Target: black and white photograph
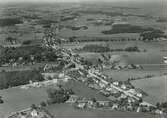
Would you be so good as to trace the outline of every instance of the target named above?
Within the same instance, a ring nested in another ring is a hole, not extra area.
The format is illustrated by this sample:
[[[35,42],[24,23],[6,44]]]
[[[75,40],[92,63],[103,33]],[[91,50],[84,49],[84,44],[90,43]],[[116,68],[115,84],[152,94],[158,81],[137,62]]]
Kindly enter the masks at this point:
[[[0,118],[167,118],[167,0],[0,0]]]

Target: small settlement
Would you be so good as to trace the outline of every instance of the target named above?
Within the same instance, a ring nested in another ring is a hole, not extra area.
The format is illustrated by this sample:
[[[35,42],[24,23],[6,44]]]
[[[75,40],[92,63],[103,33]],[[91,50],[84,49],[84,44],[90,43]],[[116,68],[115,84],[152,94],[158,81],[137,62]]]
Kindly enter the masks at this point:
[[[81,82],[89,87],[98,91],[109,99],[108,101],[96,101],[96,99],[87,98],[78,96],[72,95],[66,103],[72,103],[75,107],[83,109],[88,108],[96,109],[97,108],[105,109],[105,108],[113,110],[129,111],[138,112],[147,112],[157,114],[163,114],[163,111],[155,106],[147,102],[142,99],[143,95],[142,91],[137,89],[129,82],[125,82],[113,81],[113,79],[105,75],[93,65],[93,66],[88,65],[86,64],[84,59],[69,49],[65,49],[60,46],[61,39],[60,38],[56,39],[51,33],[45,37],[44,40],[44,45],[48,48],[50,48],[54,50],[60,55],[61,55],[58,61],[57,65],[45,65],[41,73],[44,76],[45,80],[44,82],[35,82],[37,83],[30,82],[30,84],[22,86],[22,88],[37,87],[58,83],[58,81],[62,81],[66,82],[71,79],[76,81],[80,81]],[[52,118],[39,109],[35,110],[34,109],[30,109],[25,111],[17,113],[13,115],[8,117],[9,118]],[[54,73],[54,68],[57,68],[62,62],[64,66],[62,70],[62,71],[58,73],[60,74]]]
[[[14,113],[7,117],[10,118],[52,118],[54,117],[45,110],[39,107],[35,107],[37,106],[30,108]]]

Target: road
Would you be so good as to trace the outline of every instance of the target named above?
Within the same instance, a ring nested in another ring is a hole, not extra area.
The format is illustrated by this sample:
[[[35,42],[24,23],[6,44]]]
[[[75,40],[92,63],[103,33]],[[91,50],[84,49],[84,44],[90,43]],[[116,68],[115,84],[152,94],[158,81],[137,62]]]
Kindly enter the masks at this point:
[[[141,99],[140,98],[134,95],[133,94],[126,91],[119,87],[114,85],[115,84],[110,83],[110,85],[111,87],[123,93],[128,96],[133,98],[137,100]],[[71,56],[69,54],[65,53],[69,56],[71,57],[70,58],[71,62],[75,64],[77,68],[84,69],[83,65],[79,64],[75,61],[75,57],[73,56]],[[103,80],[105,83],[109,83],[110,82],[108,82],[102,78],[99,77],[93,73],[89,71],[88,72],[89,74],[99,80]],[[156,106],[145,101],[143,101],[142,104],[150,106],[156,107]],[[73,54],[74,55],[75,55],[74,51]]]
[[[111,87],[119,91],[124,93],[124,94],[137,100],[141,99],[140,98],[134,95],[133,94],[126,91],[117,86],[113,85],[115,84],[110,83],[110,87]],[[156,107],[156,106],[145,101],[143,101],[142,104],[145,105]],[[99,80],[101,80],[102,78],[99,77],[93,73],[92,74],[89,70],[89,74],[94,77],[98,79]],[[103,79],[106,83],[107,81]]]

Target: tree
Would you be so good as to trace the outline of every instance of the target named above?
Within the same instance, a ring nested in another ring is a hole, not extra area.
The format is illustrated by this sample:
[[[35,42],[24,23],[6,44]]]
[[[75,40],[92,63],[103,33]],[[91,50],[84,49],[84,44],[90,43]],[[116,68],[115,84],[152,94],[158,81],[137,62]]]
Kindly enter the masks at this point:
[[[47,89],[47,93],[49,98],[49,102],[53,104],[56,103],[63,103],[68,100],[70,96],[73,92],[73,91],[69,89],[70,90],[58,87],[56,88],[51,88]]]
[[[47,105],[44,101],[39,104],[43,107],[47,106]]]
[[[32,41],[30,40],[27,40],[23,41],[24,46],[25,45],[28,45],[32,43]]]
[[[0,104],[4,103],[3,99],[2,101],[2,96],[0,96]]]
[[[33,109],[37,109],[37,106],[34,104],[32,104],[31,107]]]
[[[9,43],[14,44],[15,41],[16,43],[16,38],[11,37],[7,37],[5,40],[8,42],[11,42]]]
[[[95,97],[93,97],[92,100],[94,103],[97,101]]]
[[[142,103],[143,101],[143,99],[141,97],[139,100],[139,103]]]

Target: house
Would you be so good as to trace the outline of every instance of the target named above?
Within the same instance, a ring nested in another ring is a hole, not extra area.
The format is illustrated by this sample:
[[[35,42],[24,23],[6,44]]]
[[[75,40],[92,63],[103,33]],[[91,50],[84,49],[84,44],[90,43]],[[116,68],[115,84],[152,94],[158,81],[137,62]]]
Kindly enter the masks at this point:
[[[46,81],[47,80],[50,78],[54,78],[57,77],[57,73],[41,73]]]
[[[128,91],[129,93],[136,94],[136,90],[134,89],[129,89]]]
[[[62,78],[66,75],[64,73],[60,73],[58,76],[60,78]]]
[[[125,90],[127,88],[125,84],[123,84],[122,83],[121,88]]]
[[[138,93],[135,95],[141,98],[142,96],[142,94],[140,93]]]
[[[99,84],[100,87],[103,88],[107,85],[105,84],[104,83],[100,81]]]
[[[102,79],[100,81],[106,85],[107,85],[109,84],[110,83]]]
[[[136,112],[140,112],[141,111],[141,107],[138,107]]]
[[[38,117],[38,113],[37,110],[33,109],[31,112],[31,116],[34,117]]]
[[[94,102],[92,100],[88,100],[87,103],[87,107],[90,108],[94,107]]]
[[[109,106],[110,102],[108,101],[97,101],[99,105],[103,106],[107,106],[105,107]]]
[[[70,98],[65,102],[68,103],[73,103],[77,102],[77,101],[79,97],[75,95],[71,95]]]
[[[135,89],[129,89],[128,92],[132,94],[137,96],[138,97],[142,97],[142,93],[137,92]]]
[[[58,84],[58,79],[53,79],[52,82],[56,84],[57,82]]]
[[[132,105],[128,105],[127,108],[127,110],[132,111],[133,111],[133,106]]]
[[[78,103],[77,107],[81,109],[84,109],[86,107],[86,103]]]
[[[162,115],[163,113],[163,111],[158,109],[154,112],[157,114],[158,114]]]
[[[119,96],[120,100],[122,98],[127,98],[127,95],[123,94],[121,94],[120,98]]]
[[[113,88],[109,87],[106,87],[107,92],[108,91],[112,91]]]
[[[133,98],[129,97],[128,98],[128,103],[134,103],[135,101]]]
[[[100,90],[100,94],[101,92],[104,96],[109,97],[110,96],[110,92],[108,92],[104,90]]]
[[[117,86],[120,84],[118,83],[120,82],[116,81],[112,83]]]
[[[118,104],[113,104],[112,109],[118,109]]]
[[[88,86],[93,89],[100,90],[101,88],[99,85],[95,84],[89,84]]]

